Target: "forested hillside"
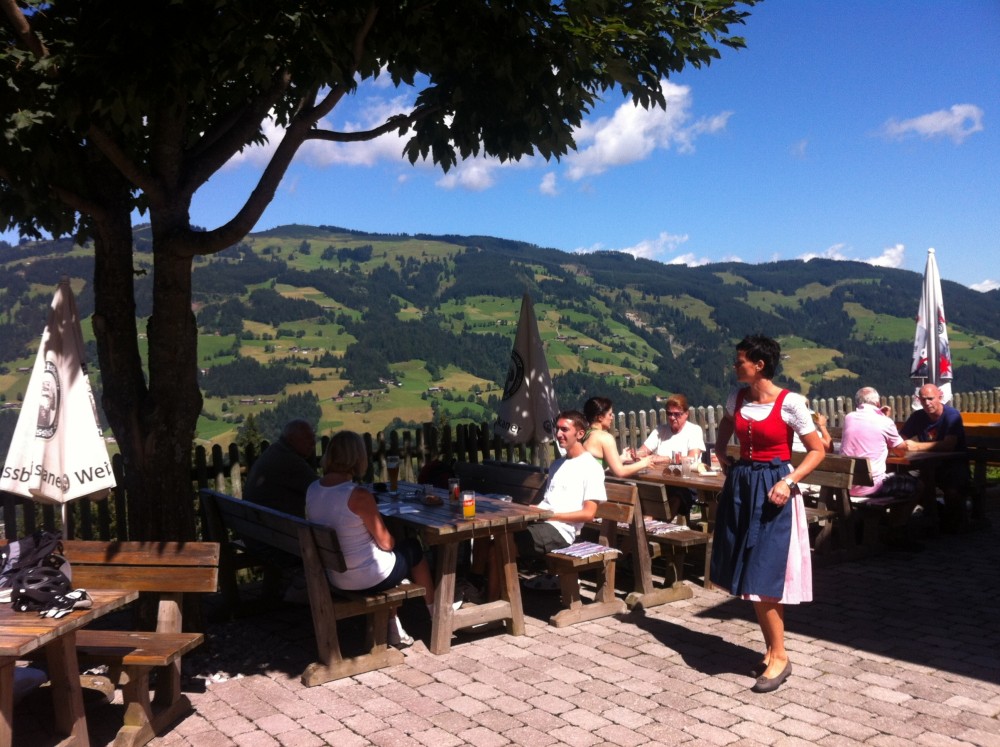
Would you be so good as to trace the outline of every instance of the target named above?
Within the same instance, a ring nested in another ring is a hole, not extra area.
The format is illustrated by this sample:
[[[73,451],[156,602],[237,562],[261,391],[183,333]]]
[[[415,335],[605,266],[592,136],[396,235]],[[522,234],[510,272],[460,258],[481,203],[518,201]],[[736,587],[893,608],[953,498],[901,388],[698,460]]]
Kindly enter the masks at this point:
[[[206,440],[231,441],[249,416],[268,439],[296,405],[314,420],[319,406],[321,430],[348,427],[371,432],[387,426],[429,421],[490,420],[500,393],[523,292],[531,293],[562,406],[579,406],[588,395],[606,394],[623,410],[654,408],[657,395],[683,391],[694,405],[718,403],[731,384],[732,343],[756,330],[778,337],[784,346],[783,383],[812,396],[851,395],[862,382],[894,394],[906,391],[921,277],[918,273],[829,260],[789,261],[760,265],[725,263],[692,268],[659,263],[619,253],[573,254],[491,237],[372,235],[335,227],[286,226],[249,236],[243,243],[197,263],[193,279],[196,316],[202,335],[199,349],[206,402],[198,436]],[[14,247],[0,241],[0,334],[5,342],[0,358],[0,402],[13,405],[22,397],[56,283],[62,275],[71,277],[82,317],[92,314],[92,258],[87,249],[67,242],[25,243]],[[943,286],[959,392],[1000,386],[1000,290],[983,295],[946,280]],[[136,301],[139,316],[150,314],[148,226],[136,229]],[[0,447],[13,420],[9,413],[0,418]]]

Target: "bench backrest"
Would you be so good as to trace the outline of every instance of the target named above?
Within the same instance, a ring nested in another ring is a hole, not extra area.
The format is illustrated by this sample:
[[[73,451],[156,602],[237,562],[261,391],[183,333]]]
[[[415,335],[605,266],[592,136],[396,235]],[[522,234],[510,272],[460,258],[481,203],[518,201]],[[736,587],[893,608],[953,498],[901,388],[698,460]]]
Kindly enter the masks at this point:
[[[143,592],[191,592],[214,593],[218,585],[219,544],[215,542],[134,542],[63,540],[64,555],[70,562],[73,586],[77,588],[106,588],[136,590]]]
[[[231,531],[238,538],[263,544],[298,557],[302,556],[300,533],[304,531],[311,533],[321,566],[340,572],[346,570],[345,561],[335,532],[332,528],[312,523],[298,517],[209,489],[201,489],[200,495],[211,535],[221,542],[227,542],[226,530]]]
[[[828,453],[823,460],[803,481],[808,484],[823,487],[848,490],[854,485],[862,485],[869,486],[873,484],[868,460],[843,456],[843,455]],[[806,455],[804,452],[792,452],[791,462],[794,466],[798,466]],[[729,445],[727,449],[728,456],[738,459],[740,455],[739,445]]]
[[[603,524],[631,523],[632,519],[638,503],[638,495],[636,483],[605,482],[607,501],[598,504],[595,518],[601,519]]]
[[[474,464],[470,463],[458,463],[456,470],[463,490],[472,490],[482,493],[494,493],[510,495],[514,502],[525,505],[536,505],[542,498],[547,476],[545,472],[534,466],[497,463]]]

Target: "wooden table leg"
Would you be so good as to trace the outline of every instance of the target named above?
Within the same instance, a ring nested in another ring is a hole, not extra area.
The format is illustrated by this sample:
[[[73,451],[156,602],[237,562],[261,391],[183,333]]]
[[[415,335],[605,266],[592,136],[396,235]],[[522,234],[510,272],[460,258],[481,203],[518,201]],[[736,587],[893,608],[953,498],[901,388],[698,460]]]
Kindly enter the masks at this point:
[[[513,533],[506,531],[496,537],[500,552],[502,587],[502,596],[509,602],[511,615],[509,629],[510,635],[525,635],[525,625],[519,578],[517,568]]]
[[[67,743],[86,747],[90,744],[83,704],[83,699],[76,648],[76,636],[74,631],[63,635],[45,647],[55,715],[55,726],[59,733],[69,735],[72,740]]]
[[[458,542],[447,542],[437,546],[437,558],[435,598],[429,649],[434,654],[448,653],[453,632],[453,607],[458,550]]]
[[[10,747],[12,738],[13,694],[15,659],[0,659],[0,747]]]

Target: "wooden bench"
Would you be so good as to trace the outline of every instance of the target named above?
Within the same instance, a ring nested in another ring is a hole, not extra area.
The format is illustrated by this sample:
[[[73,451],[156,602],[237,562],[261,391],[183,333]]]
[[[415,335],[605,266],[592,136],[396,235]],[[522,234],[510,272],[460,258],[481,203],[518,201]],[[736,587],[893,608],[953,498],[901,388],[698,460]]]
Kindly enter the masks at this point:
[[[247,540],[258,542],[302,559],[319,660],[307,666],[301,677],[302,683],[308,687],[402,663],[404,655],[386,644],[389,618],[407,598],[423,597],[425,588],[411,583],[403,583],[389,590],[367,594],[336,590],[329,585],[325,569],[347,570],[335,530],[308,522],[303,519],[211,490],[201,489],[200,494],[211,537],[220,539],[223,554],[229,552],[229,532]],[[365,615],[367,623],[365,653],[350,657],[343,654],[336,621]]]
[[[985,500],[987,488],[987,471],[988,467],[1000,465],[1000,426],[977,426],[966,430],[966,444],[970,463],[973,469],[971,498],[972,502],[972,519],[974,523],[982,524],[985,519]],[[984,414],[996,418],[1000,418],[998,414]]]
[[[541,500],[547,479],[547,473],[536,466],[497,462],[486,462],[481,464],[460,462],[455,466],[462,490],[473,490],[480,493],[510,495],[514,502],[524,505],[535,505]]]
[[[703,575],[703,586],[711,588],[709,574],[712,540],[711,532],[675,524],[671,527],[661,527],[670,531],[647,531],[644,521],[643,534],[647,540],[650,562],[660,559],[665,560],[664,587],[655,591],[650,590],[639,596],[631,596],[626,600],[630,607],[641,603],[644,608],[688,598],[694,594],[683,582],[684,568],[688,551],[693,548],[704,547],[705,563]],[[669,488],[661,483],[636,480],[642,518],[649,517],[651,527],[673,523],[676,518],[672,512],[667,493]]]
[[[550,618],[550,625],[561,627],[627,611],[626,603],[615,596],[615,571],[617,558],[622,552],[615,546],[619,522],[631,524],[636,513],[638,496],[635,485],[606,483],[607,501],[598,504],[595,520],[599,523],[598,545],[608,549],[579,557],[567,554],[592,543],[577,542],[561,551],[554,551],[547,554],[546,559],[549,571],[559,577],[562,604],[564,608]],[[580,593],[580,574],[592,571],[597,573],[594,601],[585,604]]]
[[[877,530],[875,522],[879,522],[884,516],[885,508],[874,505],[869,508],[851,503],[850,488],[856,485],[872,485],[870,466],[867,459],[858,459],[828,452],[823,460],[803,481],[803,485],[815,487],[819,492],[803,492],[807,522],[819,528],[812,540],[812,548],[815,555],[822,557],[839,551],[852,556],[876,545]],[[791,464],[797,467],[807,455],[803,452],[792,451]],[[739,446],[730,444],[727,449],[728,456],[738,460],[740,455]],[[867,524],[862,534],[864,540],[859,548],[857,538],[857,521]],[[835,533],[839,541],[836,545],[834,539]]]
[[[172,723],[193,709],[180,687],[181,657],[203,642],[203,633],[183,632],[183,594],[188,593],[215,593],[218,582],[219,546],[213,542],[116,542],[64,540],[64,554],[71,564],[73,588],[125,589],[159,594],[159,602],[156,631],[146,632],[84,628],[76,633],[79,662],[89,665],[108,665],[112,681],[121,686],[125,709],[124,724],[114,740],[116,747],[143,745],[167,730]],[[151,675],[156,671],[153,699],[149,697]]]

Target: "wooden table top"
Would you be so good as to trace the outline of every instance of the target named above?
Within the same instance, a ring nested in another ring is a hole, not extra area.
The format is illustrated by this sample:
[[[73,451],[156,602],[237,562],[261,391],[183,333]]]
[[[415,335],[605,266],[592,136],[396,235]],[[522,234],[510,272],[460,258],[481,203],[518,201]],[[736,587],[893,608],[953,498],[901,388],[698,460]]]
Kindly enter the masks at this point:
[[[384,492],[376,493],[379,511],[383,516],[419,529],[429,542],[456,541],[472,536],[491,533],[498,530],[513,531],[524,528],[527,524],[545,519],[552,515],[551,511],[507,501],[480,493],[476,493],[476,514],[474,518],[464,519],[461,505],[450,502],[447,490],[401,482],[397,497]],[[436,496],[442,500],[442,505],[432,506],[426,505],[421,501],[424,494]]]
[[[94,620],[138,598],[138,591],[114,590],[88,590],[93,602],[91,609],[73,611],[59,619],[40,617],[37,612],[16,612],[10,604],[0,605],[0,657],[19,658],[72,631],[79,629]]]
[[[887,464],[918,467],[922,464],[931,464],[952,459],[963,458],[968,458],[968,454],[964,452],[922,451],[910,452],[903,456],[895,456],[889,455],[887,459]]]
[[[650,482],[657,482],[672,487],[687,487],[695,490],[720,492],[723,488],[726,477],[720,472],[713,474],[706,474],[696,473],[686,477],[672,473],[669,468],[660,469],[659,467],[654,467],[634,475],[634,479]]]

